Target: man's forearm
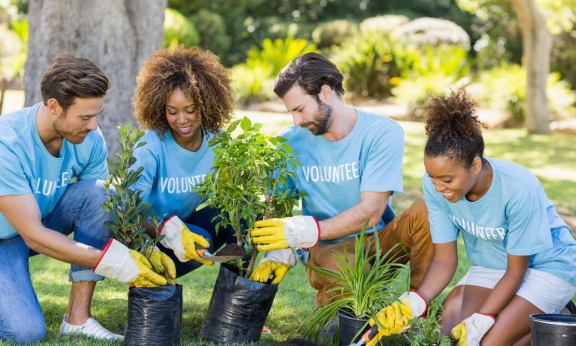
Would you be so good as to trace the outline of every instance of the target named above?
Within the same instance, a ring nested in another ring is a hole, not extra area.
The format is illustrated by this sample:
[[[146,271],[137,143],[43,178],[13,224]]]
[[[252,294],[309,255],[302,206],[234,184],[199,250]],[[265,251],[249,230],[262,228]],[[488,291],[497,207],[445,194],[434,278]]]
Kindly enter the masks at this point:
[[[368,222],[367,229],[379,224],[386,204],[384,206],[373,204],[368,201],[364,201],[344,211],[329,219],[319,221],[320,229],[320,240],[328,240],[341,238],[361,231],[367,220]]]

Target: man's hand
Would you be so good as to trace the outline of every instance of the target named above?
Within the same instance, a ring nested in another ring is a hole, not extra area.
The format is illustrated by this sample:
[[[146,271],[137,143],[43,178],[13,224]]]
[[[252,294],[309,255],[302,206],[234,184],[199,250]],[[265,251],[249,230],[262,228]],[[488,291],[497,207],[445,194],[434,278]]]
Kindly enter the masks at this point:
[[[154,271],[159,274],[164,275],[169,285],[175,285],[176,274],[176,270],[175,265],[171,258],[167,255],[158,250],[158,248],[153,249],[147,249],[146,253]]]
[[[111,239],[103,249],[103,253],[93,270],[97,274],[116,280],[131,286],[140,287],[150,287],[163,286],[167,284],[167,280],[162,276],[154,272],[150,263],[143,254],[137,251],[129,249],[118,241]]]
[[[488,331],[495,323],[495,318],[491,315],[480,313],[475,313],[453,328],[451,332],[451,338],[458,341],[456,346],[479,346],[481,340]]]
[[[194,260],[203,264],[211,266],[215,264],[211,261],[202,259],[197,252],[196,248],[196,244],[203,248],[209,248],[210,244],[208,240],[202,236],[191,232],[185,224],[175,215],[174,215],[165,222],[160,230],[159,235],[162,234],[166,236],[159,242],[164,246],[174,251],[174,253],[181,262],[187,262],[191,260]]]
[[[260,261],[258,266],[254,270],[250,277],[250,280],[261,282],[267,282],[272,274],[273,277],[272,284],[279,284],[283,279],[288,270],[295,266],[297,263],[293,250],[289,249],[284,249],[282,250],[278,250],[266,252],[264,258]]]
[[[278,219],[269,219],[255,222],[255,228],[251,231],[252,241],[257,244],[258,251],[266,251],[279,250],[289,248],[309,248],[317,244],[320,237],[320,228],[318,223],[314,217],[308,216],[296,216]]]
[[[427,308],[427,304],[423,297],[414,291],[406,292],[399,298],[400,302],[397,301],[391,304],[377,313],[376,318],[380,324],[385,328],[383,330],[379,325],[379,332],[366,346],[375,346],[383,336],[387,336],[400,333],[408,327],[411,320],[416,317],[421,317],[425,312]],[[370,327],[376,324],[373,318],[369,320]]]

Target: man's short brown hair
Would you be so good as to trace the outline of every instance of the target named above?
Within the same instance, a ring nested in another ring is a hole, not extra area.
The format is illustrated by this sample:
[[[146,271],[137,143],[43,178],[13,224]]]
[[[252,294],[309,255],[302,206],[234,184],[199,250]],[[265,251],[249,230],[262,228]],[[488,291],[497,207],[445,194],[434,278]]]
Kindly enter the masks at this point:
[[[65,112],[70,106],[74,104],[76,98],[86,99],[104,97],[110,86],[108,78],[96,65],[86,58],[74,56],[66,53],[62,53],[57,55],[49,69],[43,75],[41,81],[41,92],[44,105],[47,105],[48,100],[52,98],[56,99]]]

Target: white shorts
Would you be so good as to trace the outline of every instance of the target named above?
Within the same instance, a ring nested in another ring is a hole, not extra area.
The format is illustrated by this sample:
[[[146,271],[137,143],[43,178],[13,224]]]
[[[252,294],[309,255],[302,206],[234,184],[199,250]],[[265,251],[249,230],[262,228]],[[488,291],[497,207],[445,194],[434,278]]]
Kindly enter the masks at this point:
[[[576,286],[553,275],[542,271],[528,268],[525,278],[516,294],[530,302],[545,313],[559,313],[570,300],[576,291]],[[455,286],[467,285],[483,287],[493,289],[503,276],[506,271],[486,268],[478,266],[472,266],[467,273]]]

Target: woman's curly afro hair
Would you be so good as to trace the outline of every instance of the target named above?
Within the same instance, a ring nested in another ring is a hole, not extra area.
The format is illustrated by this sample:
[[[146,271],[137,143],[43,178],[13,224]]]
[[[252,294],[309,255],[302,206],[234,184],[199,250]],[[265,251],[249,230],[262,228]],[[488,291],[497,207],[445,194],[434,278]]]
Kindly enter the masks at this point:
[[[210,52],[194,47],[186,49],[181,45],[171,49],[161,49],[146,60],[137,78],[135,97],[135,118],[140,126],[148,130],[155,130],[162,139],[169,126],[166,117],[166,104],[169,97],[175,89],[181,89],[188,99],[193,100],[207,135],[208,133],[219,134],[222,127],[231,121],[234,105],[234,94],[228,70],[222,66],[218,57]]]
[[[474,102],[468,99],[464,90],[457,92],[451,91],[450,95],[446,96],[432,96],[424,107],[426,119],[425,120],[425,128],[428,139],[425,148],[425,156],[433,158],[436,157],[446,157],[461,164],[468,169],[472,164],[475,157],[483,158],[484,144],[482,133],[483,124],[478,119],[475,108]]]

